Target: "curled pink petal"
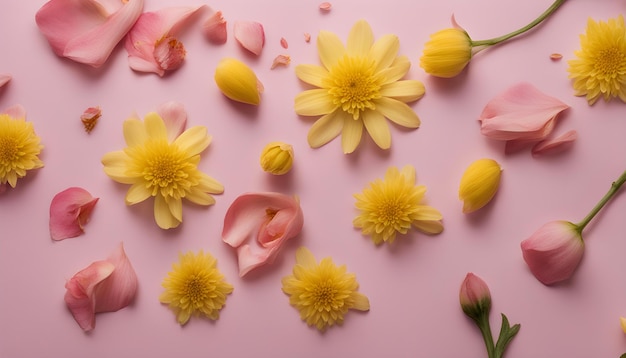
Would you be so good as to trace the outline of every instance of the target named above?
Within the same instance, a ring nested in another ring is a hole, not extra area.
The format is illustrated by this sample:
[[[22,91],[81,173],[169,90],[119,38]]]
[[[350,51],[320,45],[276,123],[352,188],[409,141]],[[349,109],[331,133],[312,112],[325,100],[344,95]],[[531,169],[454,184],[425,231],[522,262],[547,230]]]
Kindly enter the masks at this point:
[[[94,107],[88,107],[83,113],[80,117],[82,123],[87,133],[90,133],[94,128],[102,114],[101,108],[98,106]]]
[[[284,243],[289,239],[298,235],[302,229],[304,218],[297,198],[278,193],[268,192],[264,193],[249,193],[239,196],[230,206],[225,216],[222,237],[224,242],[237,249],[239,265],[239,275],[242,277],[254,268],[273,261]]]
[[[319,4],[319,9],[325,11],[330,11],[332,7],[332,4],[329,2],[323,2]]]
[[[260,23],[252,21],[236,21],[234,25],[234,36],[238,43],[247,50],[258,56],[261,52],[264,46],[265,40],[264,28]]]
[[[176,37],[181,30],[192,18],[195,13],[207,5],[190,7],[172,7],[159,10],[155,12],[146,12],[142,14],[128,34],[125,43],[125,47],[128,53],[129,64],[132,69],[139,72],[152,72],[162,76],[169,70],[174,70],[180,67],[186,55],[186,51],[183,44]]]
[[[541,282],[546,285],[557,283],[569,279],[578,266],[584,254],[584,242],[582,237],[573,223],[565,221],[553,221],[545,224],[521,243],[521,247],[524,259],[534,276]]]
[[[137,287],[137,277],[124,251],[122,243],[107,260],[97,261],[75,274],[66,284],[65,303],[76,321],[84,331],[89,331],[95,328],[95,314],[101,312],[113,312],[129,305],[135,298]]]
[[[203,24],[202,28],[205,36],[210,42],[217,44],[222,44],[226,43],[227,39],[227,23],[223,17],[222,11],[215,11],[217,12],[212,12]]]
[[[281,37],[280,41],[281,47],[284,47],[282,48],[286,49],[288,48],[288,44],[287,40],[283,37]]]
[[[50,216],[49,227],[52,240],[61,240],[76,237],[80,235],[84,232],[84,225],[90,220],[90,216],[99,198],[94,198],[89,192],[84,189],[76,187],[71,187],[55,195],[50,206]]]
[[[131,28],[137,20],[143,10],[144,0],[133,0],[116,2],[91,0],[51,0],[42,6],[36,14],[36,23],[56,54],[94,67],[98,67],[105,63],[115,47]]]
[[[481,122],[481,133],[490,138],[498,140],[541,140],[547,137],[553,129],[557,115],[570,106],[554,98],[544,94],[528,83],[521,83],[511,87],[490,101],[484,109],[479,118]]]
[[[10,75],[6,74],[0,74],[0,88],[7,84],[12,78]]]
[[[271,68],[272,69],[276,68],[278,66],[286,66],[290,63],[291,59],[289,55],[278,55],[273,61]]]
[[[532,154],[535,155],[553,154],[564,150],[570,147],[576,139],[577,139],[578,135],[576,130],[571,130],[555,138],[551,139],[547,139],[536,144],[532,149]]]
[[[186,126],[187,118],[187,113],[184,107],[181,103],[174,101],[170,101],[160,106],[157,110],[157,112],[164,122],[166,127],[169,141],[172,142],[181,134],[182,134]]]

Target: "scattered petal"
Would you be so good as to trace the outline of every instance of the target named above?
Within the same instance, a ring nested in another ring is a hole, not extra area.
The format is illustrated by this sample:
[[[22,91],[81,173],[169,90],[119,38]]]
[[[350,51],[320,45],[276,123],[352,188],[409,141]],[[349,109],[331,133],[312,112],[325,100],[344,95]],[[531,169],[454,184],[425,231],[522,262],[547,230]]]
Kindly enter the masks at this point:
[[[463,213],[471,213],[483,207],[489,203],[495,195],[499,187],[502,169],[498,163],[492,159],[483,158],[475,161],[466,169],[461,179],[459,189],[459,197],[463,202]]]
[[[12,78],[10,75],[6,74],[0,74],[0,88],[7,84]]]
[[[280,42],[281,46],[285,49],[289,48],[288,47],[288,43],[287,40],[283,37],[281,37]]]
[[[532,154],[535,155],[553,154],[564,150],[570,147],[577,138],[578,136],[576,130],[571,130],[555,138],[551,139],[547,139],[536,144],[532,149]]]
[[[232,58],[224,58],[218,65],[215,71],[214,79],[218,87],[226,97],[236,101],[248,104],[257,105],[261,102],[260,94],[263,90],[262,84],[258,79],[252,69],[242,62]]]
[[[271,68],[272,69],[276,68],[278,66],[287,66],[291,61],[291,59],[289,55],[278,55],[273,61]]]
[[[117,249],[108,259],[94,262],[84,269],[75,274],[66,284],[65,303],[76,321],[84,331],[92,331],[95,327],[95,314],[101,312],[112,312],[128,306],[135,299],[137,288],[137,277],[123,249],[121,242]]]
[[[305,31],[304,35],[304,39],[306,43],[309,43],[311,39],[311,37],[310,33],[306,33]]]
[[[330,11],[332,7],[332,4],[329,2],[323,2],[319,4],[319,9],[323,11]]]
[[[99,198],[94,198],[89,192],[84,189],[77,187],[71,187],[55,195],[50,206],[50,216],[49,227],[52,240],[61,240],[76,237],[80,235],[84,232],[84,226],[89,222],[91,214]]]
[[[101,116],[101,108],[98,106],[94,107],[88,107],[80,117],[81,121],[83,124],[86,132],[89,133],[91,132],[97,123],[98,120]]]
[[[265,43],[265,35],[263,26],[260,23],[252,21],[236,21],[234,25],[234,36],[238,43],[247,50],[258,56],[260,55]]]
[[[623,332],[626,333],[626,318],[624,317],[620,317],[620,324]]]
[[[181,103],[175,101],[171,101],[165,103],[158,107],[157,111],[158,115],[162,118],[166,128],[168,140],[172,142],[179,136],[182,134],[185,129],[187,120],[187,113],[184,107]]]
[[[553,53],[550,55],[550,59],[556,61],[557,61],[563,58],[562,54],[558,53]]]
[[[203,24],[202,28],[204,34],[209,41],[216,44],[222,44],[226,43],[227,39],[227,23],[223,17],[222,11],[215,11],[217,12],[212,12],[205,22]]]
[[[263,193],[249,193],[239,196],[230,206],[225,216],[222,237],[223,241],[237,250],[239,265],[239,275],[242,277],[250,271],[266,263],[271,263],[287,240],[298,235],[303,227],[304,217],[297,198],[278,193],[267,192]],[[254,249],[250,243],[252,238]]]
[[[68,58],[77,62],[99,67],[104,64],[115,47],[133,26],[143,11],[144,0],[135,0],[114,2],[107,1],[108,9],[98,0],[51,0],[42,6],[35,15],[37,25],[50,44],[54,52],[59,56]]]

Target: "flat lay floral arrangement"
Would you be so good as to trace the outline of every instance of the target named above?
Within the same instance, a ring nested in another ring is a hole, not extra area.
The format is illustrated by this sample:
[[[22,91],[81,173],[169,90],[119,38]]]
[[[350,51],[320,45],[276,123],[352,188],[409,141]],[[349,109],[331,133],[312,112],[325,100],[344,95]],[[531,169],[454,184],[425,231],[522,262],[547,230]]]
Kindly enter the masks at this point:
[[[11,3],[0,17],[5,28],[0,43],[7,50],[0,64],[0,271],[2,290],[0,357],[168,356],[277,357],[487,357],[620,356],[626,349],[625,230],[626,134],[626,29],[623,2],[562,0],[523,2],[489,0],[367,4],[356,1],[248,3],[244,1],[182,4],[163,0],[52,0],[34,4]]]

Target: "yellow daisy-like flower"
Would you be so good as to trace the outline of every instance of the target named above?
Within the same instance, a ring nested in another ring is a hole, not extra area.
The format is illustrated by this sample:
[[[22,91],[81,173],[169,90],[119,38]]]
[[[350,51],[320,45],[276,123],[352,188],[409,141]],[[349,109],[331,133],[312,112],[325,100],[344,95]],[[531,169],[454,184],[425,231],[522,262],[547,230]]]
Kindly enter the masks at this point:
[[[26,122],[24,117],[19,118],[15,118],[8,114],[0,114],[0,189],[8,183],[11,187],[15,187],[18,179],[25,176],[28,170],[35,169],[43,167],[43,163],[38,157],[43,147],[40,143],[40,139],[35,133],[33,124],[30,122]],[[18,111],[23,112],[23,108],[15,107],[21,109]]]
[[[391,134],[385,117],[399,125],[410,128],[418,128],[421,122],[416,113],[405,103],[417,100],[423,96],[425,91],[424,86],[419,80],[400,80],[409,71],[410,63],[406,56],[398,57],[399,41],[396,35],[386,35],[375,41],[370,25],[365,20],[360,20],[351,28],[345,48],[338,36],[328,31],[321,31],[317,39],[318,53],[323,66],[311,65],[297,65],[296,74],[299,79],[318,88],[304,91],[295,97],[295,112],[303,116],[321,116],[310,129],[308,135],[308,144],[315,149],[329,142],[341,133],[343,153],[352,153],[361,141],[363,126],[380,148],[387,149],[391,144]]]
[[[369,188],[364,189],[362,193],[353,194],[357,201],[355,206],[361,212],[353,221],[354,227],[362,229],[363,234],[370,235],[373,242],[378,245],[384,242],[392,243],[396,237],[396,233],[406,234],[412,226],[428,234],[437,234],[443,231],[442,215],[438,210],[422,203],[427,188],[422,185],[415,185],[416,179],[416,173],[414,167],[407,165],[400,171],[395,167],[391,167],[387,170],[384,180],[378,179],[371,183]]]
[[[166,290],[159,297],[160,302],[168,305],[175,312],[178,322],[182,325],[186,324],[192,315],[199,316],[203,315],[213,320],[217,320],[221,309],[225,304],[226,296],[233,292],[233,286],[226,282],[223,275],[217,268],[217,261],[211,254],[200,251],[197,255],[192,252],[184,254],[179,254],[179,262],[172,265],[173,271],[169,272],[167,277],[163,280],[162,285]]]
[[[589,105],[594,104],[601,95],[607,102],[616,96],[626,103],[626,28],[623,16],[616,17],[605,22],[597,22],[589,17],[587,26],[586,34],[580,35],[581,50],[575,51],[576,59],[568,61],[569,78],[573,79],[573,87],[577,96],[586,96]]]
[[[330,326],[343,323],[345,314],[351,309],[368,311],[370,307],[368,298],[364,295],[357,291],[358,283],[354,274],[348,273],[345,265],[336,266],[330,258],[324,258],[318,263],[312,253],[306,247],[300,247],[296,253],[296,264],[293,269],[293,274],[282,278],[282,289],[290,298],[290,304],[299,310],[301,319],[311,326],[315,326],[319,331],[324,331]]]
[[[111,178],[119,183],[132,184],[126,195],[126,205],[132,205],[143,201],[150,197],[154,197],[154,214],[157,225],[163,229],[176,228],[182,221],[182,199],[185,198],[194,203],[201,205],[211,205],[216,202],[210,194],[221,194],[225,188],[214,179],[199,170],[197,166],[200,160],[200,153],[210,145],[211,137],[207,135],[207,129],[203,126],[196,126],[188,129],[172,141],[168,140],[168,130],[163,120],[155,111],[145,117],[144,121],[134,118],[127,119],[124,123],[124,135],[127,146],[124,150],[107,153],[102,158],[105,173]]]

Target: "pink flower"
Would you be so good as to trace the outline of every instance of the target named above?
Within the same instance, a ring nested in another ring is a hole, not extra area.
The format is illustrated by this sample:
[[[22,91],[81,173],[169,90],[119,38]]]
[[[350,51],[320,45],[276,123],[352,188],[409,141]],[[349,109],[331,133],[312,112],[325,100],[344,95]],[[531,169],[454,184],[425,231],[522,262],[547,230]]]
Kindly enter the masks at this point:
[[[472,273],[468,273],[461,285],[459,296],[461,306],[464,312],[471,318],[476,319],[485,313],[488,315],[491,307],[491,295],[487,284],[479,277]]]
[[[554,98],[544,94],[528,83],[520,83],[511,87],[501,94],[492,99],[485,107],[479,118],[481,122],[481,133],[492,139],[510,141],[538,141],[547,137],[553,129],[556,121],[557,115],[569,106]]]
[[[162,77],[166,71],[175,70],[181,66],[186,55],[184,44],[178,40],[176,35],[198,10],[205,7],[205,5],[193,7],[172,7],[153,12],[147,12],[142,14],[128,34],[125,44],[128,55],[129,65],[133,70],[141,72],[153,72]]]
[[[83,226],[89,221],[92,211],[99,198],[92,197],[90,193],[84,189],[76,187],[71,187],[55,195],[50,206],[50,216],[49,227],[52,240],[60,240],[80,236],[84,231]]]
[[[523,257],[531,271],[538,280],[546,285],[552,284],[569,279],[581,261],[584,251],[584,242],[578,226],[568,221],[553,221],[545,224],[527,239],[521,242],[521,246]]]
[[[137,278],[134,270],[123,249],[121,242],[117,249],[108,259],[94,262],[84,269],[75,274],[66,284],[65,302],[77,323],[85,331],[89,331],[95,328],[95,313],[116,311],[127,306],[134,300],[137,289]]]
[[[65,57],[94,67],[98,67],[105,63],[111,53],[120,40],[125,36],[139,17],[143,10],[144,0],[130,0],[126,1],[114,0],[51,0],[42,6],[36,14],[35,19],[40,30],[58,56]]]
[[[268,193],[249,193],[239,196],[230,206],[225,216],[222,237],[224,242],[237,249],[240,278],[255,268],[273,261],[284,243],[289,239],[298,235],[303,227],[303,214],[297,198],[278,193],[266,192]],[[250,238],[256,242],[254,250],[249,243]]]

